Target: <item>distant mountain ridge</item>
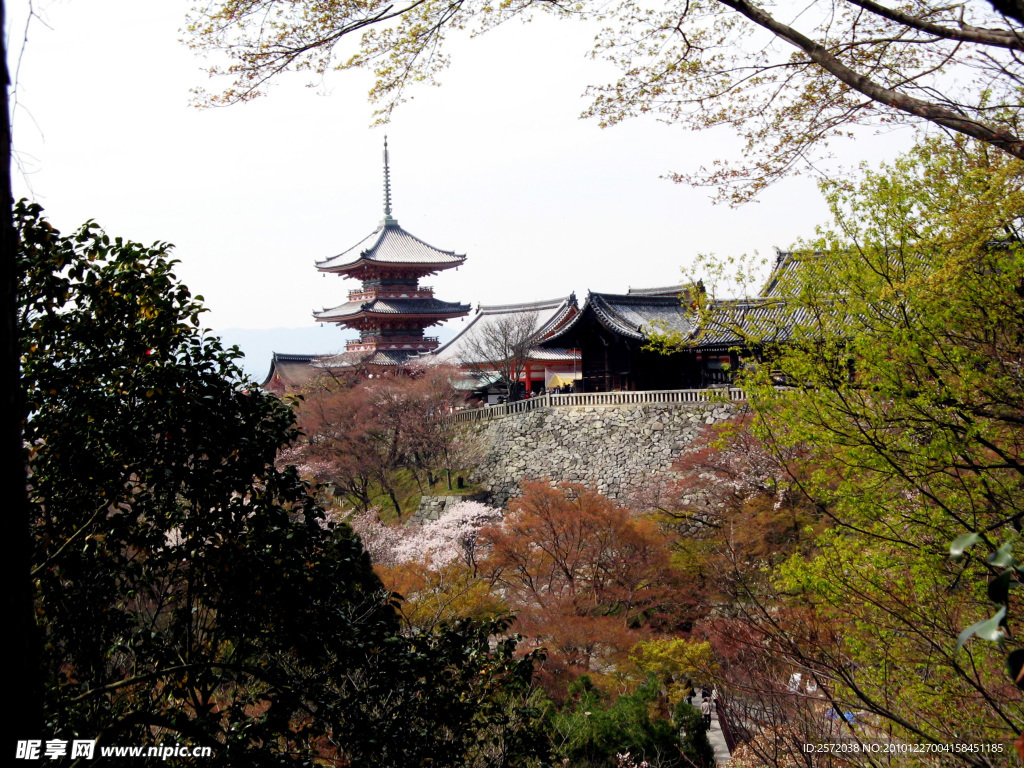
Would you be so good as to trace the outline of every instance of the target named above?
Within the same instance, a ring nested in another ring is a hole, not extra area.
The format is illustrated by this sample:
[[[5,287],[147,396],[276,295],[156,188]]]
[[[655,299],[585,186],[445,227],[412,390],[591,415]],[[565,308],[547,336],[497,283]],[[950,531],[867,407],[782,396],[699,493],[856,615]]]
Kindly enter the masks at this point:
[[[225,347],[238,346],[245,356],[241,363],[246,374],[259,382],[268,374],[273,353],[308,354],[331,354],[344,351],[346,341],[359,337],[357,332],[332,325],[317,325],[296,328],[271,328],[265,329],[233,328],[217,329],[212,332],[221,338]],[[430,329],[430,335],[437,336],[442,344],[449,340],[455,335],[454,331],[443,328]]]

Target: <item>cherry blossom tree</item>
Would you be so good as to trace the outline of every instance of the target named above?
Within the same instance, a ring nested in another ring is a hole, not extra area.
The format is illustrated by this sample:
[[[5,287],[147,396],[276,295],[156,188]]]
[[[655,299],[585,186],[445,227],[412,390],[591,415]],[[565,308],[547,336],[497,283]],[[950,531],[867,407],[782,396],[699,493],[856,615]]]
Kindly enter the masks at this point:
[[[458,560],[475,570],[480,546],[479,533],[485,526],[500,524],[502,516],[499,510],[479,502],[466,500],[454,503],[436,520],[402,526],[385,524],[376,508],[355,516],[350,521],[353,528],[362,538],[375,563],[389,565],[412,563],[440,567]]]
[[[479,536],[483,527],[502,522],[502,516],[499,510],[475,501],[461,501],[454,504],[437,519],[406,529],[406,534],[397,544],[394,551],[398,562],[420,562],[442,566],[458,560],[463,562],[475,572],[477,567],[481,542]]]
[[[442,622],[460,618],[493,619],[508,613],[508,608],[489,583],[479,577],[478,566],[482,543],[480,533],[485,526],[501,526],[502,515],[499,510],[474,501],[460,501],[450,506],[440,518],[420,524],[386,525],[375,509],[350,517],[350,523],[361,538],[387,588],[403,597],[399,610],[407,625],[422,631],[432,629]]]
[[[376,495],[383,495],[399,517],[403,512],[399,497],[399,472],[410,472],[424,493],[445,471],[450,484],[453,462],[470,460],[472,446],[446,417],[463,398],[452,386],[453,370],[442,365],[409,370],[403,375],[373,379],[334,376],[328,371],[305,388],[296,404],[299,425],[306,437],[281,458],[282,462],[296,464],[305,477],[317,483],[329,483],[339,495],[360,512],[373,508]]]

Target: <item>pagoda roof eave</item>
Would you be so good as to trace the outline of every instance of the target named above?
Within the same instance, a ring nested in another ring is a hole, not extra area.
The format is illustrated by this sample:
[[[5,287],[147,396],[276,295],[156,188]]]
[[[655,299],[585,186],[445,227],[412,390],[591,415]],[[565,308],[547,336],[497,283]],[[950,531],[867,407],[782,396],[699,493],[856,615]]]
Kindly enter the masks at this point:
[[[349,263],[324,267],[317,264],[317,270],[325,274],[346,274],[371,269],[384,271],[389,270],[397,271],[413,269],[418,271],[422,270],[426,274],[434,273],[461,266],[465,260],[466,256],[460,256],[458,261],[453,261],[448,263],[428,262],[386,262],[362,257]]]
[[[344,322],[368,318],[395,318],[439,321],[467,315],[471,309],[469,305],[453,302],[445,302],[435,299],[375,299],[368,302],[349,302],[333,308],[328,308],[312,313],[317,321]]]
[[[435,271],[461,265],[467,256],[437,248],[403,230],[394,219],[387,218],[373,232],[355,245],[339,254],[316,262],[316,268],[323,272],[342,273],[370,265],[388,268],[429,268]]]
[[[429,321],[429,325],[463,316],[468,312],[457,313],[415,314],[405,314],[401,315],[372,313],[368,312],[343,316],[332,316],[314,312],[313,318],[318,322],[349,323],[358,320],[388,318],[400,318],[404,320]]]

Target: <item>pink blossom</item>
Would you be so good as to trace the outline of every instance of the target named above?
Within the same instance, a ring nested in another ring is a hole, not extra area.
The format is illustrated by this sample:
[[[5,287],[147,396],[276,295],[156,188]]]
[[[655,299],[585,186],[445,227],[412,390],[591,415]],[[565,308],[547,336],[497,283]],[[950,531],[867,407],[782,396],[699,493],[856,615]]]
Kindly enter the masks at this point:
[[[359,535],[364,548],[370,556],[373,563],[380,565],[393,565],[398,562],[394,553],[405,534],[405,529],[399,526],[388,526],[381,520],[379,510],[374,507],[366,512],[349,517],[347,521],[355,532]]]
[[[420,525],[384,525],[376,509],[354,516],[348,521],[360,536],[374,563],[382,565],[392,565],[404,563],[423,563],[440,567],[462,557],[469,565],[475,562],[478,552],[478,532],[485,526],[502,520],[501,511],[478,502],[463,501],[452,504],[440,518]]]
[[[450,506],[441,517],[418,526],[410,526],[395,550],[396,559],[400,562],[424,562],[442,566],[460,558],[471,564],[475,561],[477,553],[477,537],[480,529],[487,525],[501,521],[501,511],[481,503],[472,501],[462,501]]]

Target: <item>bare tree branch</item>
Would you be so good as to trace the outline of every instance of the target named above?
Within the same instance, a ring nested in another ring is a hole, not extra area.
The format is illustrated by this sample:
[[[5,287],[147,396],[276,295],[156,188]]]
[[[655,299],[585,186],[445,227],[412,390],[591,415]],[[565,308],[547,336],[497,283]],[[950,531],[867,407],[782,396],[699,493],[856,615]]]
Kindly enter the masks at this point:
[[[532,346],[539,330],[539,317],[537,311],[505,314],[486,318],[468,333],[461,362],[483,376],[497,375],[499,383],[509,400],[519,399],[519,382],[523,376]]]
[[[820,44],[808,38],[794,29],[781,23],[761,9],[743,0],[718,0],[725,5],[737,11],[755,23],[802,50],[819,66],[845,84],[875,101],[995,146],[1016,157],[1024,159],[1024,141],[1009,131],[970,119],[938,105],[914,98],[882,86],[847,66]]]

